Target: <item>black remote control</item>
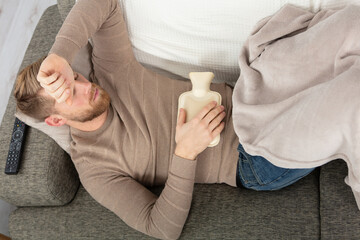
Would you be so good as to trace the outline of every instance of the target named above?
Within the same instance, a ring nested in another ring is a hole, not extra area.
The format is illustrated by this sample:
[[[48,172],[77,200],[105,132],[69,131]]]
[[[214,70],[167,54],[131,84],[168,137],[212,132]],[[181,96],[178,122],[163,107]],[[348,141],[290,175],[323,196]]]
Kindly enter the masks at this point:
[[[17,174],[19,170],[20,166],[22,151],[24,143],[26,127],[25,123],[24,123],[17,118],[15,118],[15,121],[12,135],[9,150],[5,168],[5,174]]]

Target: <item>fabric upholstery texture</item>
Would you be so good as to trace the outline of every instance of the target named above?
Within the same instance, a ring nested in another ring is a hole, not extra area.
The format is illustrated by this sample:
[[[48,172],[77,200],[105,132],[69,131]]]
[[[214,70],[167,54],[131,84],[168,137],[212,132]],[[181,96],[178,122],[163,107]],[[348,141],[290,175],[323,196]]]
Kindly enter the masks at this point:
[[[58,8],[61,18],[61,22],[63,22],[69,12],[74,4],[75,4],[76,0],[58,0],[57,3]]]
[[[211,185],[195,184],[192,208],[180,239],[242,239],[246,240],[257,239],[285,239],[289,236],[293,239],[319,239],[320,235],[318,191],[318,170],[291,186],[280,191],[266,192],[258,192],[242,188],[240,189],[218,184]],[[17,209],[10,217],[10,231],[13,239],[71,239],[75,240],[79,239],[153,239],[134,230],[126,225],[114,214],[97,203],[81,186],[76,197],[71,203],[62,207],[52,207],[40,208],[30,207]],[[155,194],[162,189],[154,189]]]
[[[22,162],[20,170],[17,175],[8,175],[4,174],[4,169],[10,142],[10,138],[15,118],[14,115],[16,106],[13,94],[12,93],[0,128],[0,198],[16,206],[33,206],[62,205],[67,203],[74,197],[79,185],[79,180],[70,157],[50,138],[44,134],[33,128],[29,128],[26,136]],[[43,56],[47,54],[61,25],[60,16],[56,6],[51,6],[42,17],[34,33],[33,37],[26,53],[20,69],[28,65]]]
[[[343,160],[336,160],[321,167],[320,176],[320,203],[321,235],[323,239],[359,239],[360,233],[360,215],[351,190],[344,182],[344,177],[348,174],[348,170],[346,164]]]

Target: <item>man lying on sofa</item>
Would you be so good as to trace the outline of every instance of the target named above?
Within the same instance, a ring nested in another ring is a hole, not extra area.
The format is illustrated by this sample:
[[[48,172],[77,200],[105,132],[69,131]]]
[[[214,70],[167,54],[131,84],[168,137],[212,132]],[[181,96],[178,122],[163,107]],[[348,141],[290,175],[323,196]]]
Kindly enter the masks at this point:
[[[232,88],[224,84],[212,84],[211,88],[221,94],[223,99],[223,107],[210,102],[193,120],[185,123],[186,112],[182,109],[177,120],[177,100],[181,93],[189,90],[192,85],[188,82],[173,80],[151,72],[138,63],[134,57],[126,28],[117,0],[80,0],[75,5],[65,21],[48,56],[29,66],[20,73],[15,88],[15,95],[19,110],[30,116],[43,120],[49,125],[56,127],[67,123],[71,128],[71,157],[79,174],[82,184],[94,199],[115,213],[130,226],[146,234],[159,238],[174,239],[179,237],[186,220],[190,208],[194,183],[225,183],[235,187],[240,185],[257,190],[273,190],[285,187],[310,173],[314,168],[290,169],[277,167],[262,157],[248,155],[240,144],[232,123]],[[79,73],[74,73],[69,65],[81,47],[85,46],[90,37],[93,42],[93,71],[90,79],[98,84],[91,83]],[[150,192],[147,188],[155,185],[166,185],[159,197]],[[207,148],[210,142],[221,132],[221,141],[216,147]]]

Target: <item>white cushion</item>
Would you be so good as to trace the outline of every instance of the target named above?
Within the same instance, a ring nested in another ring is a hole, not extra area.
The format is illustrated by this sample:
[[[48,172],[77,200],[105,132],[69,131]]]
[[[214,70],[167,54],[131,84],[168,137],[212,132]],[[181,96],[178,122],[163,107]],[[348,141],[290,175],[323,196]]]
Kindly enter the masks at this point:
[[[180,76],[188,79],[188,73],[194,71],[212,71],[215,75],[214,82],[225,82],[234,85],[240,73],[237,61],[241,46],[249,35],[254,25],[261,19],[276,12],[287,2],[314,11],[326,7],[335,7],[351,3],[358,3],[358,0],[231,0],[158,0],[154,1],[148,0],[119,0],[121,5],[128,28],[130,39],[133,45],[135,55],[138,61],[151,68],[159,71],[170,77]]]

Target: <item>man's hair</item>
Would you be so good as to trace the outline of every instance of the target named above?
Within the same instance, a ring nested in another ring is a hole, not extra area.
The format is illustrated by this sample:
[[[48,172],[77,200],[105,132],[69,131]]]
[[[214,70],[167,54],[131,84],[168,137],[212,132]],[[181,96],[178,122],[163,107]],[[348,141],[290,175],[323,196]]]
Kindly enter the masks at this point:
[[[45,57],[43,57],[38,60],[32,64],[24,68],[19,74],[17,78],[14,91],[14,95],[17,101],[17,108],[22,112],[27,115],[42,121],[49,116],[55,112],[54,108],[55,100],[50,97],[40,96],[39,92],[42,88],[36,77],[40,68],[40,66]]]

